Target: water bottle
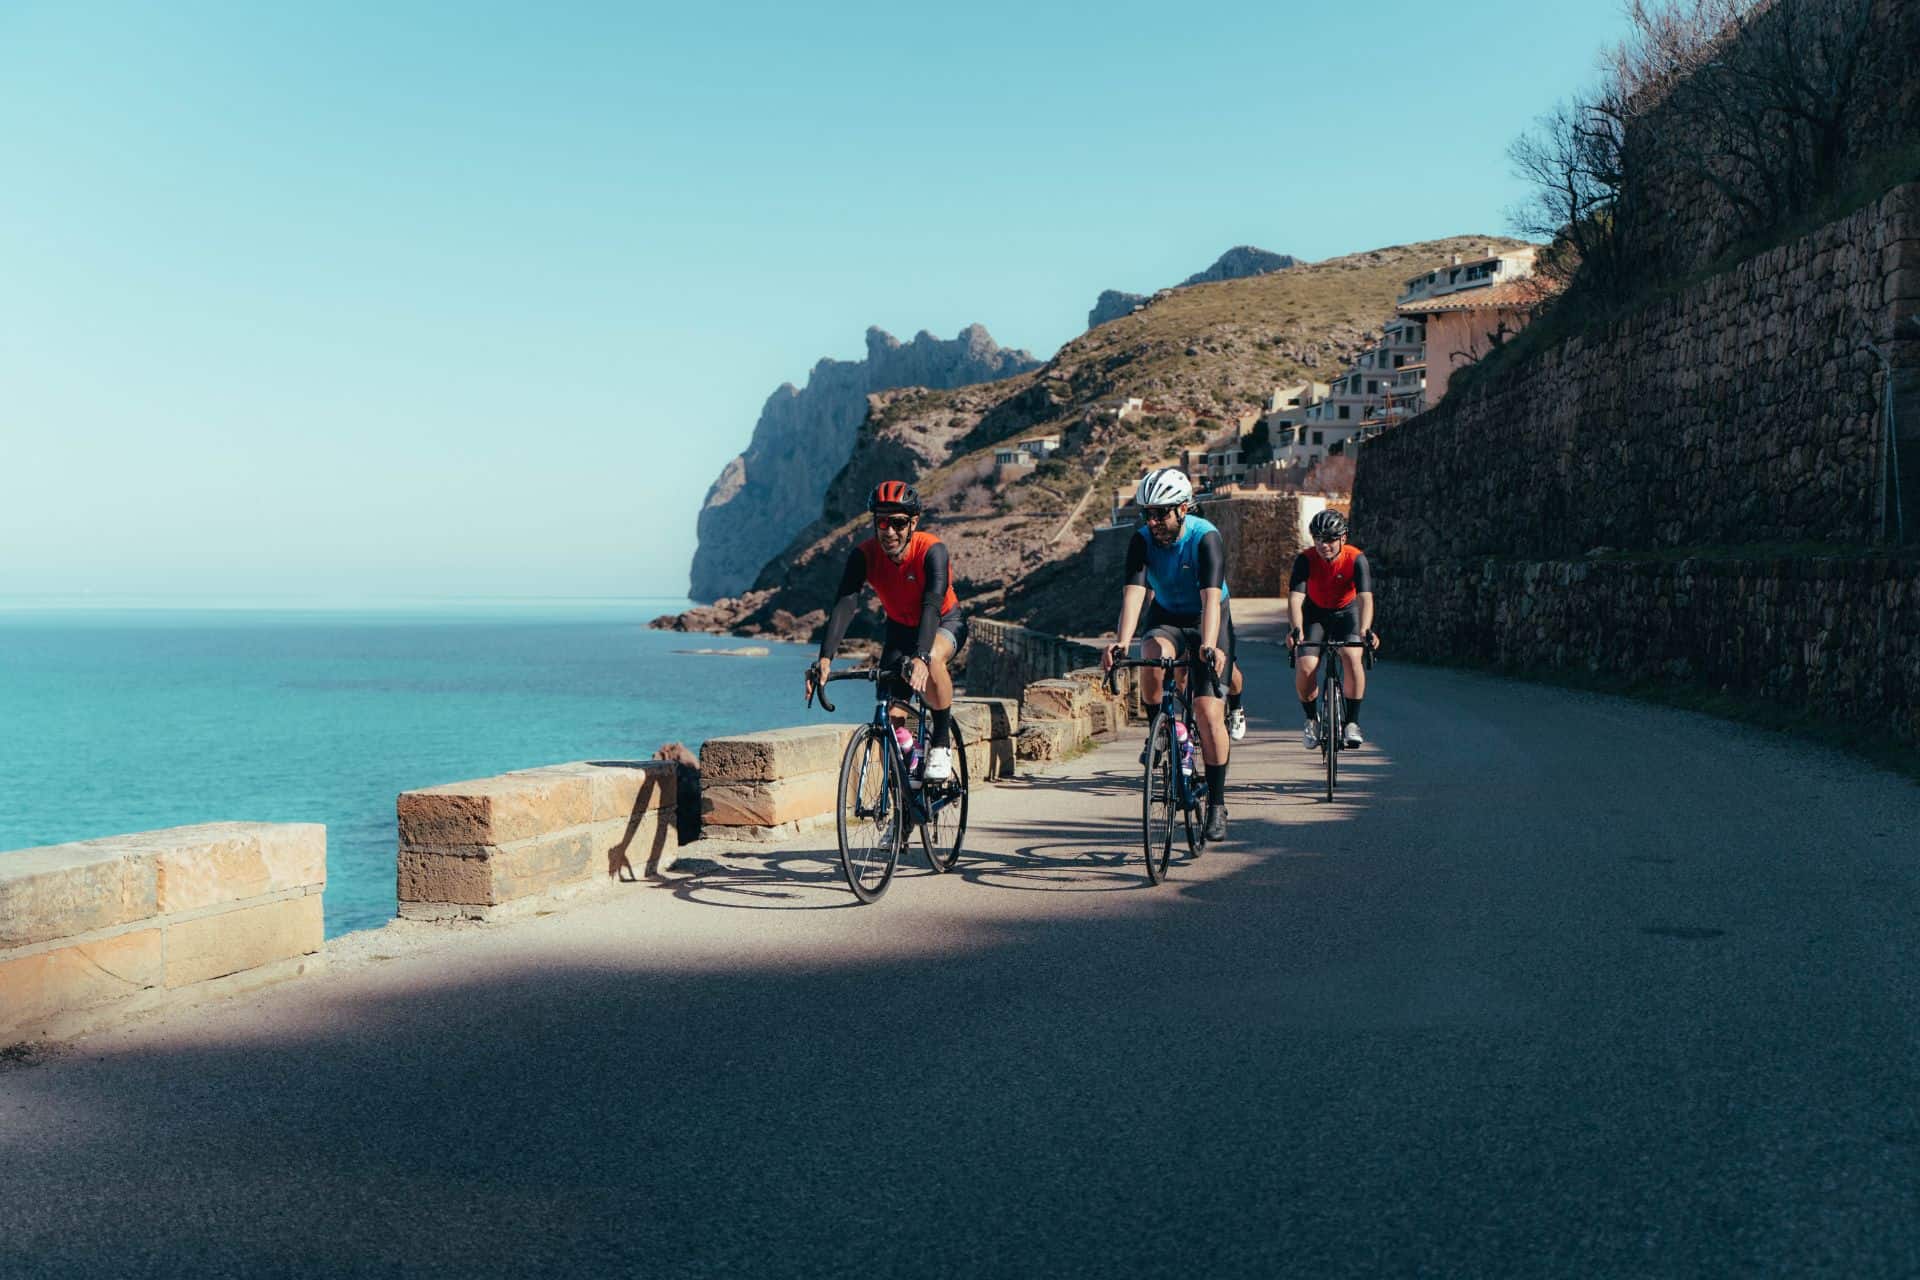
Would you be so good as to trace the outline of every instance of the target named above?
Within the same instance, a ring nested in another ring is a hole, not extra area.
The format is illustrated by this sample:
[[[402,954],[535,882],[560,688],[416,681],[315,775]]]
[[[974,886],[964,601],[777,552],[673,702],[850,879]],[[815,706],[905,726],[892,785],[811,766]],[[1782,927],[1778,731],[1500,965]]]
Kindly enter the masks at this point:
[[[1194,770],[1194,761],[1193,746],[1183,721],[1176,721],[1174,727],[1176,740],[1179,746],[1180,758],[1180,768],[1183,774],[1191,776]]]
[[[920,786],[919,769],[920,758],[916,746],[915,735],[903,725],[895,725],[894,730],[895,739],[907,769],[909,787],[916,787]]]

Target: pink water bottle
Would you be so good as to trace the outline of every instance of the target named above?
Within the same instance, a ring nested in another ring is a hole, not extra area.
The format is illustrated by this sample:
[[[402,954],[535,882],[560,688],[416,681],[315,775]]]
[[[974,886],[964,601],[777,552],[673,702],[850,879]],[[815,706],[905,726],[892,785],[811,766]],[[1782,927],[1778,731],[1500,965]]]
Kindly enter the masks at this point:
[[[1190,775],[1194,772],[1193,747],[1184,722],[1176,721],[1174,727],[1176,740],[1179,746],[1180,758],[1180,767],[1183,774]]]
[[[909,785],[918,786],[918,775],[919,757],[915,745],[915,735],[904,726],[896,725],[894,729],[895,739],[907,768]]]

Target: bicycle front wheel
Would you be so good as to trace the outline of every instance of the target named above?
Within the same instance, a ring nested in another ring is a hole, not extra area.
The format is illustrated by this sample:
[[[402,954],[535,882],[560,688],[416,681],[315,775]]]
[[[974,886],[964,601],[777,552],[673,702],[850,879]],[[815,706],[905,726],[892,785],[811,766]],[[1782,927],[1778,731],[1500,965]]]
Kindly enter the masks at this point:
[[[884,893],[893,875],[905,836],[905,808],[895,743],[869,725],[855,729],[844,754],[839,778],[836,819],[840,856],[848,885],[860,903],[872,903]]]
[[[1176,814],[1179,803],[1176,781],[1178,759],[1172,721],[1163,712],[1155,716],[1148,738],[1147,762],[1144,767],[1143,802],[1143,846],[1150,883],[1159,884],[1165,879],[1171,852]]]
[[[964,741],[959,725],[950,726],[953,773],[951,780],[936,782],[923,780],[921,795],[927,818],[920,824],[921,840],[930,865],[937,874],[949,871],[957,864],[966,832],[968,809],[968,772]]]
[[[1326,709],[1325,742],[1326,778],[1326,792],[1329,803],[1334,799],[1337,777],[1340,740],[1344,727],[1344,698],[1340,683],[1336,680],[1329,680],[1323,700]]]

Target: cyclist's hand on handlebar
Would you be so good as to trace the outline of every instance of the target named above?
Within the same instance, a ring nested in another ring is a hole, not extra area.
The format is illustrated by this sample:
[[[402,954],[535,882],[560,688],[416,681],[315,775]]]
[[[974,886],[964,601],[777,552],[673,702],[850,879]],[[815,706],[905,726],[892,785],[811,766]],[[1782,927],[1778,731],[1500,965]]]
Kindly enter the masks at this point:
[[[1224,650],[1211,647],[1206,647],[1201,650],[1201,657],[1212,669],[1216,677],[1225,677],[1226,655]]]
[[[929,678],[929,665],[926,660],[916,657],[908,660],[904,670],[905,679],[915,694],[925,693]]]
[[[808,667],[805,674],[806,695],[809,702],[825,681],[830,669],[830,659],[822,657]]]
[[[1107,647],[1102,653],[1101,661],[1102,669],[1111,672],[1116,664],[1124,658],[1125,648],[1120,644],[1116,643]]]
[[[1296,650],[1303,637],[1302,630],[1298,627],[1289,626],[1286,643],[1289,650]]]
[[[1377,654],[1380,648],[1380,638],[1377,633],[1370,629],[1364,633],[1364,638],[1367,644],[1369,651]]]

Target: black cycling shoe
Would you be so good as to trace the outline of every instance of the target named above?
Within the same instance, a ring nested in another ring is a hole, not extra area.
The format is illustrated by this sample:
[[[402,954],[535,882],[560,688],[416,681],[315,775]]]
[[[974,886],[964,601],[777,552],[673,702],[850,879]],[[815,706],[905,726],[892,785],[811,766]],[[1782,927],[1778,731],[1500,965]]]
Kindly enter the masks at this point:
[[[1217,806],[1210,807],[1206,815],[1204,830],[1204,839],[1209,842],[1223,841],[1227,837],[1228,817],[1226,806],[1222,804]]]

